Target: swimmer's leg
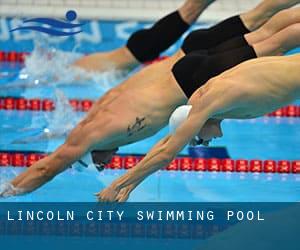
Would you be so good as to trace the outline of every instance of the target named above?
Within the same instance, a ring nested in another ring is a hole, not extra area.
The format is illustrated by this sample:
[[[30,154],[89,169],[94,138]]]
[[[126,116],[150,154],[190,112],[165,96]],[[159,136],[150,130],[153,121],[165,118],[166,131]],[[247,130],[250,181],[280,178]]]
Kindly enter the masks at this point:
[[[201,29],[191,32],[184,41],[182,48],[185,54],[198,50],[208,50],[207,54],[212,54],[221,53],[225,51],[242,47],[248,45],[247,41],[244,37],[244,35],[256,30],[268,21],[274,14],[299,2],[300,0],[285,0],[281,1],[265,0],[253,9],[240,15],[229,18],[207,29]],[[215,48],[219,46],[221,48]]]
[[[222,53],[231,50],[249,45],[253,45],[260,42],[264,41],[283,29],[289,26],[300,22],[300,8],[290,8],[292,9],[283,10],[275,15],[266,23],[258,29],[250,33],[240,36],[235,37],[220,44],[213,48],[208,51],[208,54],[213,54]]]
[[[257,30],[248,34],[245,35],[245,39],[247,40],[248,44],[252,45],[256,43],[260,42],[270,37],[283,29],[287,28],[289,26],[300,22],[300,8],[298,7],[299,8],[294,8],[283,10],[278,13],[275,15],[267,22]]]
[[[253,45],[254,48],[258,57],[269,56],[279,56],[284,54],[290,50],[295,48],[299,46],[300,42],[300,23],[298,23],[290,26],[280,31],[269,38],[263,41]]]
[[[257,29],[263,25],[265,23],[274,15],[278,12],[285,9],[289,8],[299,3],[300,3],[300,1],[298,0],[282,0],[278,1],[270,0],[263,0],[262,2],[253,9],[240,15],[241,18],[246,27],[251,31],[253,31]]]
[[[91,55],[85,56],[75,62],[74,66],[80,67],[88,71],[104,71],[113,69],[120,70],[129,70],[146,61],[154,59],[165,50],[178,40],[181,36],[199,16],[214,0],[186,0],[182,6],[176,11],[166,16],[158,21],[149,29],[143,29],[131,35],[126,46],[119,48],[113,51],[102,53],[95,53]]]

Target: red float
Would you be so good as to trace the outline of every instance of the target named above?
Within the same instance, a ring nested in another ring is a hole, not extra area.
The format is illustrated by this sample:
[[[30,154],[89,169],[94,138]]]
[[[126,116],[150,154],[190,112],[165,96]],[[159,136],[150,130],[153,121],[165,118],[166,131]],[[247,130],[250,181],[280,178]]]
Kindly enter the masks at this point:
[[[275,173],[277,169],[277,166],[276,161],[272,160],[265,160],[264,163],[264,172],[267,173]]]
[[[263,167],[262,162],[261,160],[251,160],[250,163],[250,171],[252,172],[261,173],[263,171]]]
[[[54,104],[54,102],[52,100],[46,99],[44,101],[43,99],[42,106],[42,110],[47,111],[53,111],[55,109]]]
[[[248,172],[249,168],[248,167],[248,160],[238,159],[240,160],[236,160],[236,171],[239,172]]]
[[[285,113],[283,108],[281,108],[279,109],[273,113],[275,117],[283,117]]]
[[[5,98],[3,102],[3,108],[7,110],[11,110],[15,109],[16,104],[15,99],[11,98]]]
[[[122,169],[123,167],[123,158],[119,156],[113,156],[111,161],[107,166],[107,168],[116,169]]]
[[[19,110],[26,110],[27,108],[28,103],[26,99],[22,98],[20,98],[16,100],[16,109]]]
[[[82,111],[86,112],[89,111],[93,104],[94,103],[90,100],[83,100],[81,103]]]
[[[194,159],[194,171],[206,171],[207,169],[207,163],[206,159],[200,158],[196,158],[198,159]]]
[[[24,154],[20,153],[14,153],[16,154],[12,154],[12,163],[11,165],[15,167],[24,167],[25,165],[25,158]]]
[[[193,170],[193,162],[192,158],[188,157],[182,157],[184,158],[180,158],[180,163],[179,161],[180,169],[180,170],[185,171],[189,171]]]
[[[296,161],[293,161],[292,164],[292,173],[297,174],[299,174],[300,172],[300,160]]]
[[[222,171],[225,172],[234,172],[235,168],[234,170],[234,160],[230,159],[225,159],[223,160],[222,161]]]
[[[40,155],[38,154],[34,154],[35,153],[31,154],[28,154],[26,157],[26,166],[29,167],[39,160],[40,159]]]
[[[11,155],[8,153],[0,153],[0,166],[10,166],[11,164]]]
[[[212,159],[208,159],[207,164],[207,170],[211,172],[217,172],[221,171],[221,161],[219,159],[213,158]]]
[[[166,167],[166,170],[171,171],[175,171],[179,170],[179,164],[178,159],[175,159],[169,164],[170,165]]]
[[[281,160],[282,161],[278,161],[278,167],[277,172],[280,173],[290,173],[290,163],[289,161]]]
[[[136,164],[137,162],[137,157],[133,156],[126,156],[124,159],[124,168],[127,169],[133,168]]]
[[[5,61],[5,56],[6,58],[5,53],[4,51],[0,51],[0,61],[3,62]]]
[[[17,62],[18,60],[18,56],[17,52],[13,51],[9,52],[8,51],[7,57],[7,61],[10,62]]]
[[[71,106],[72,106],[75,111],[79,111],[81,108],[81,104],[78,100],[74,99],[71,99],[69,102]]]
[[[298,109],[298,107],[294,105],[290,105],[286,107],[287,112],[286,113],[288,117],[295,117],[299,116]]]
[[[41,100],[39,99],[30,99],[29,102],[29,109],[33,111],[37,111],[41,110]]]
[[[17,61],[21,63],[24,63],[26,56],[30,55],[28,54],[30,53],[22,52],[20,53],[18,53],[17,57]]]

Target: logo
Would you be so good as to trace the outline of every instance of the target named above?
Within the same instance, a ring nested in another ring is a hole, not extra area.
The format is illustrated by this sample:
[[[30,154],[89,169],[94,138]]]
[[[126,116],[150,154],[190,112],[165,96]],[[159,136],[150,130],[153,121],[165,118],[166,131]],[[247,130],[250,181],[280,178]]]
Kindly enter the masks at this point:
[[[10,32],[13,32],[18,30],[33,30],[54,36],[71,36],[77,34],[83,31],[81,29],[77,31],[73,31],[74,28],[78,28],[84,25],[85,23],[74,24],[70,22],[74,21],[77,18],[77,13],[73,10],[69,10],[66,14],[65,17],[67,19],[68,22],[64,22],[60,20],[52,19],[52,18],[32,18],[24,21],[23,24],[31,24],[31,25],[28,25],[28,26],[21,26],[10,30]],[[42,26],[43,24],[49,25],[51,27],[47,28]],[[34,25],[31,24],[32,22]]]

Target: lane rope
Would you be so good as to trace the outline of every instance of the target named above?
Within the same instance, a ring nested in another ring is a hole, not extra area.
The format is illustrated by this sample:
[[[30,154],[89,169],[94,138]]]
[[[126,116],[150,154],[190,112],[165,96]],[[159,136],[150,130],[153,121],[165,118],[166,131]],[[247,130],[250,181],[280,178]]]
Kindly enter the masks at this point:
[[[30,55],[32,53],[28,52],[24,52],[8,51],[0,51],[0,62],[17,63],[24,63],[26,57]],[[169,57],[167,56],[162,56],[154,60],[144,63],[145,66],[165,59]]]
[[[55,110],[55,104],[53,100],[49,99],[43,99],[37,98],[31,99],[12,97],[0,97],[0,110],[5,110],[28,111],[47,111],[47,112]],[[300,105],[290,105],[285,107],[281,108],[276,111],[266,115],[266,116],[271,117],[300,117]],[[84,112],[89,111],[93,104],[95,100],[85,99],[70,99],[69,102],[75,111]]]
[[[53,101],[48,99],[29,99],[9,97],[0,97],[0,109],[9,110],[17,110],[46,111],[50,111],[54,110],[55,106]],[[20,63],[24,62],[26,56],[31,54],[28,52],[20,52],[12,51],[6,52],[4,51],[0,51],[0,62]],[[271,117],[300,117],[300,106],[296,105],[289,105],[267,115]],[[87,112],[91,107],[94,101],[86,99],[81,100],[71,99],[70,103],[76,111],[80,111]],[[144,64],[147,65],[163,60],[167,58],[165,55],[161,57],[151,61]]]
[[[209,159],[184,157],[178,157],[172,161],[172,163],[163,170],[169,171],[187,171],[202,172],[206,171],[211,172],[231,172],[248,173],[246,172],[255,173],[267,173],[290,174],[300,174],[300,160],[288,161],[290,160],[281,160],[277,161],[273,160],[264,160],[254,159],[250,160],[242,159],[219,159],[213,158]],[[0,154],[0,168],[9,167],[29,167],[39,160],[45,157],[49,153],[39,152],[20,152],[2,151]],[[122,169],[129,169],[134,167],[144,156],[142,155],[115,155],[112,159],[110,163],[106,165],[106,169],[113,169],[117,170]]]

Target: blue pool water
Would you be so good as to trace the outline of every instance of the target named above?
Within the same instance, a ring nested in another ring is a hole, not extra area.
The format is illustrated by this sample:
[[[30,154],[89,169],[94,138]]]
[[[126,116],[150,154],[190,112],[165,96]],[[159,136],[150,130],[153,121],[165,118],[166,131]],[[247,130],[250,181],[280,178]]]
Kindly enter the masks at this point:
[[[155,174],[148,179],[131,194],[130,201],[186,201],[190,202],[197,201],[298,201],[300,196],[300,176],[297,175],[216,173],[168,172],[162,171]],[[224,137],[213,142],[212,146],[226,146],[232,158],[253,159],[298,160],[300,155],[300,129],[300,118],[264,118],[244,121],[234,120],[225,121],[223,125]],[[1,200],[4,201],[95,201],[94,193],[102,189],[123,173],[123,171],[109,170],[99,173],[95,170],[89,170],[80,173],[70,169],[57,177],[42,188],[29,195]],[[34,138],[57,119],[57,113],[34,112],[28,111],[10,111],[0,110],[0,151],[7,150],[52,151],[63,142],[63,137],[47,140],[22,143],[22,139],[30,137]],[[25,88],[1,88],[9,82],[14,82],[13,72],[17,73],[21,69],[19,65],[0,64],[0,72],[11,72],[11,78],[0,77],[0,96],[23,96],[27,98],[37,97],[42,98],[53,98],[55,92],[53,86],[40,87],[29,90]],[[68,98],[75,98],[82,99],[86,98],[95,99],[104,94],[103,89],[95,84],[86,85],[62,85],[57,87]],[[143,141],[120,148],[120,153],[137,154],[144,154],[161,138],[169,132],[166,127],[154,136]],[[8,167],[0,169],[0,184],[14,177],[25,169]],[[85,113],[71,113],[72,122],[78,121]],[[185,148],[181,154],[188,154]]]

